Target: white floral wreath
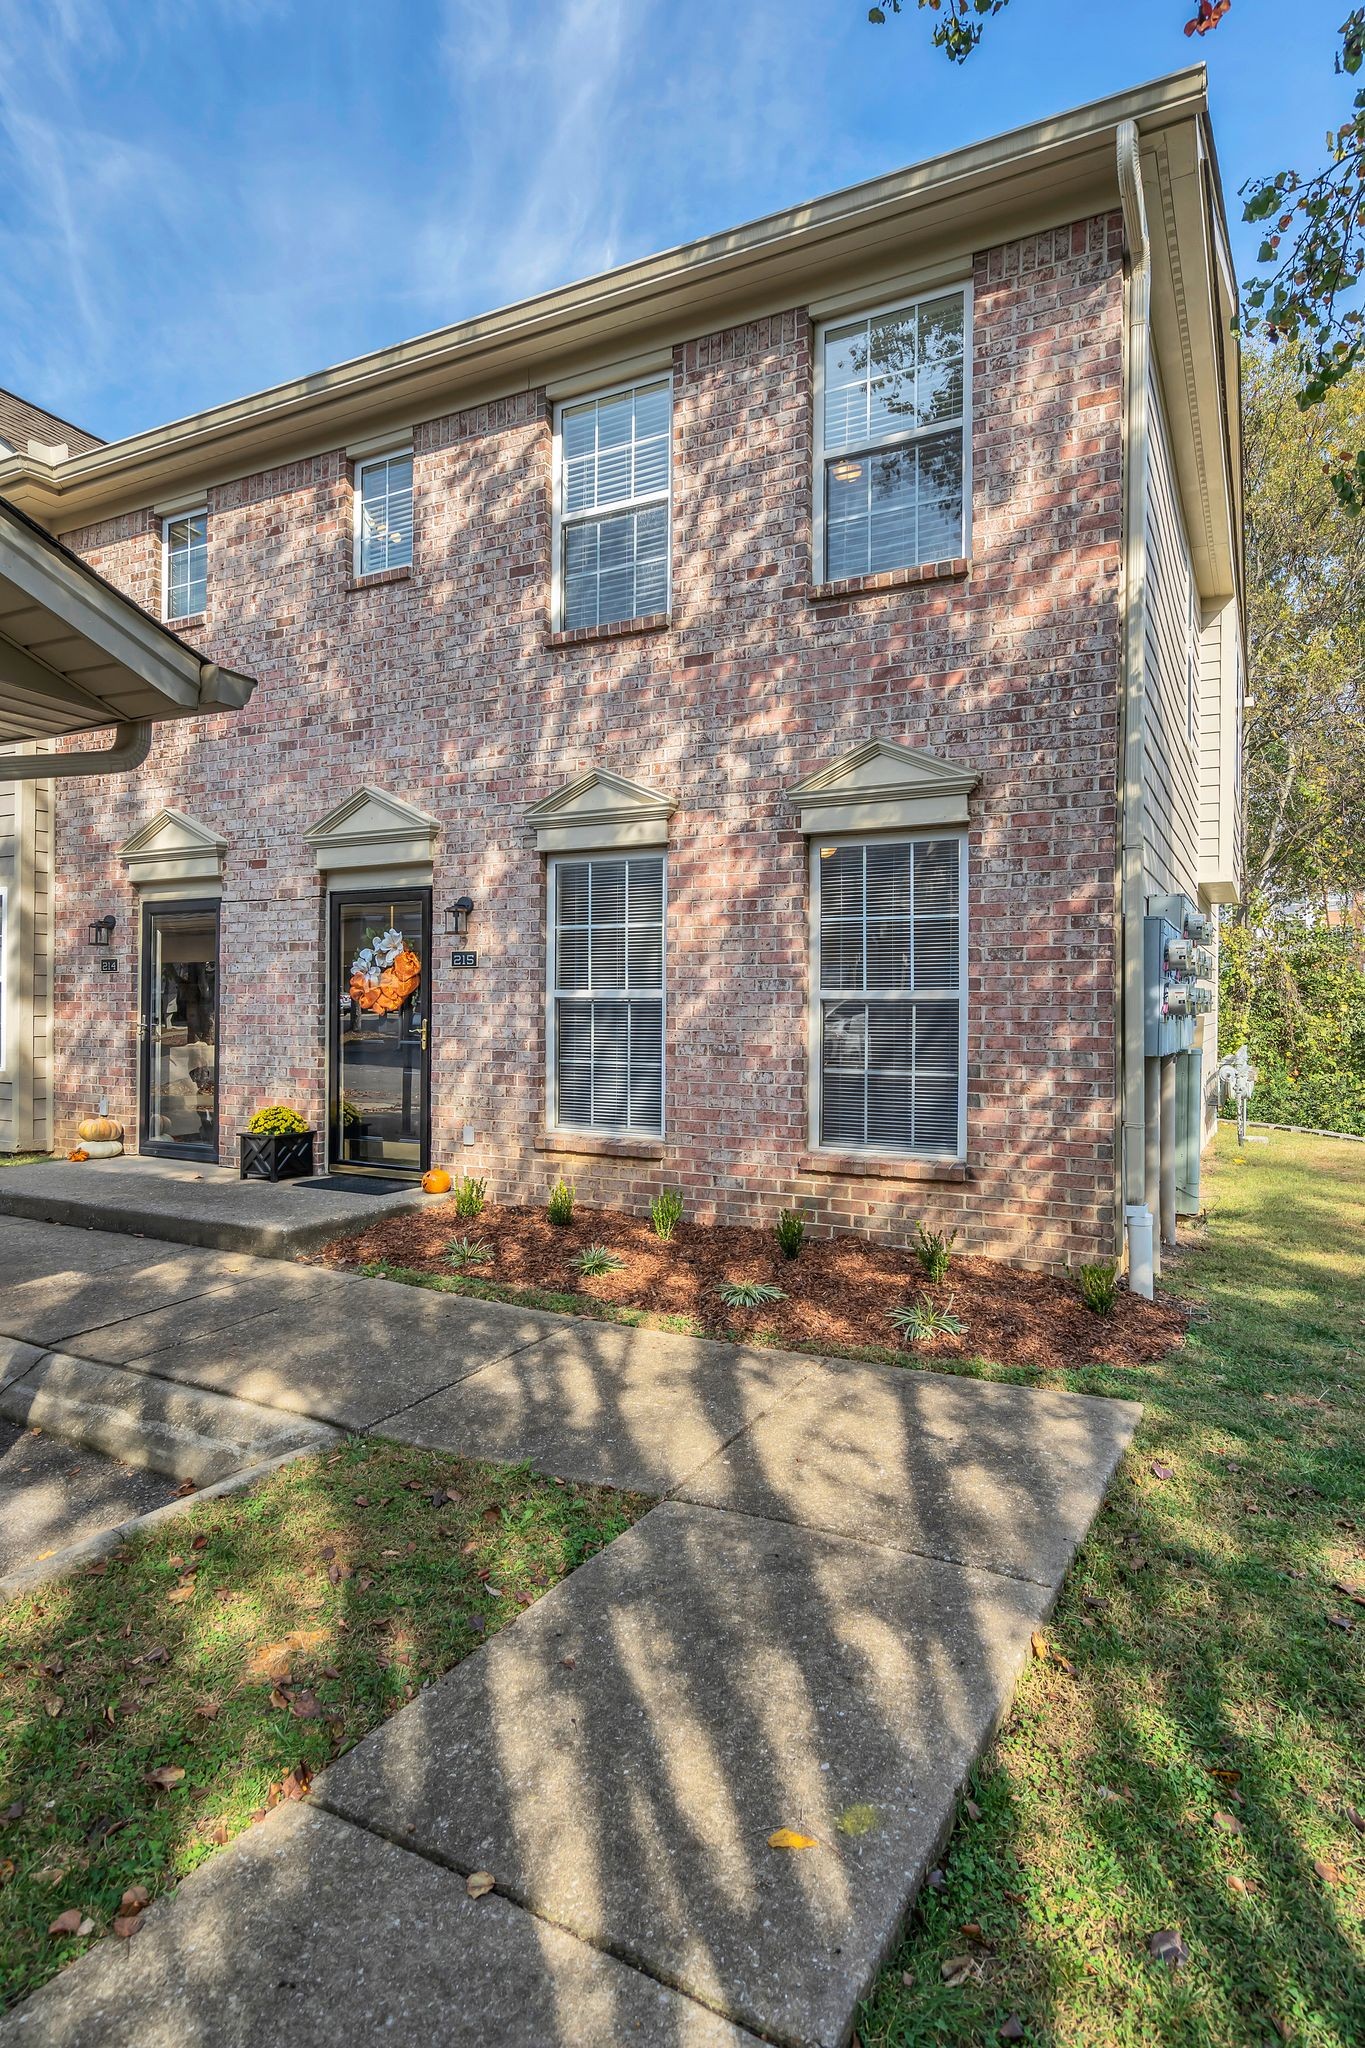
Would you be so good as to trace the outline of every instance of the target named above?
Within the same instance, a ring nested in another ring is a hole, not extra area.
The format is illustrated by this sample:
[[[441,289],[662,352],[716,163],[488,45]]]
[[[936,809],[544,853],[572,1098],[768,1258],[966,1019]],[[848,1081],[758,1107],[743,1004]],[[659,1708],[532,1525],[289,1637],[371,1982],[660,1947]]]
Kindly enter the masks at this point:
[[[404,936],[395,928],[391,927],[377,935],[369,934],[369,942],[357,951],[350,970],[352,976],[359,975],[371,987],[379,987],[382,973],[392,965],[405,948]]]

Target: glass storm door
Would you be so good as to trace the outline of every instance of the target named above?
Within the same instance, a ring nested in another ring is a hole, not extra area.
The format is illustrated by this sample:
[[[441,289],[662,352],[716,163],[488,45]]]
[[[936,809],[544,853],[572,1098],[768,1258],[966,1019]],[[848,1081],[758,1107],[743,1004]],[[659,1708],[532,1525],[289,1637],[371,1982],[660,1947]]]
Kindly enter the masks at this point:
[[[145,1153],[216,1160],[218,1153],[218,991],[219,905],[214,901],[144,904],[142,922],[141,1005],[140,1150]]]
[[[429,1029],[431,891],[419,890],[390,895],[372,892],[332,895],[330,960],[329,1165],[333,1170],[418,1175],[429,1164]]]

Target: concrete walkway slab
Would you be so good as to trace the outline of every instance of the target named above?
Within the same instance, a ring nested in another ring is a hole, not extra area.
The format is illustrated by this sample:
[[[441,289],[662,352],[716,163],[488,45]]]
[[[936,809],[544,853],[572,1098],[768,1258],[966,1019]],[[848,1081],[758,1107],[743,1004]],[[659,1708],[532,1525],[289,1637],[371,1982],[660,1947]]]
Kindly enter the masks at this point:
[[[679,1489],[685,1498],[714,1507],[793,1522],[964,1564],[1015,1573],[1055,1588],[1092,1519],[1141,1413],[1135,1404],[943,1374],[825,1361],[784,1401],[772,1407]]]
[[[283,1806],[188,1878],[173,1896],[152,1906],[131,1942],[103,1941],[0,2022],[2,2048],[258,2048],[276,2040],[295,2048],[359,2048],[382,2041],[452,2048],[747,2048],[749,2037],[678,1995],[493,1895],[471,1902],[459,1877],[308,1806]]]
[[[73,1267],[0,1288],[0,1330],[43,1345],[57,1344],[84,1332],[197,1297],[248,1273],[253,1264],[239,1256],[176,1251],[160,1243],[143,1261],[94,1272]]]
[[[129,1371],[149,1371],[247,1400],[312,1415],[346,1428],[363,1429],[384,1423],[439,1390],[562,1329],[562,1319],[495,1303],[461,1301],[387,1282],[314,1270],[297,1275],[303,1291],[288,1295],[277,1312],[213,1334],[212,1341],[164,1348],[158,1331],[155,1349],[120,1360]]]
[[[0,1415],[26,1429],[41,1429],[124,1462],[204,1486],[246,1467],[262,1464],[304,1444],[332,1440],[333,1433],[317,1423],[291,1417],[277,1408],[260,1406],[156,1378],[134,1376],[110,1366],[53,1351],[39,1357],[26,1374],[0,1388]]]
[[[810,1357],[559,1318],[543,1341],[418,1404],[383,1426],[386,1436],[489,1460],[528,1463],[552,1476],[656,1494],[669,1492],[777,1402],[790,1395],[817,1367]]]
[[[323,1804],[466,1871],[486,1867],[511,1898],[776,2040],[792,2043],[839,2043],[951,1821],[957,1789],[1002,1712],[1050,1594],[1030,1581],[925,1560],[792,1526],[667,1502],[326,1772],[315,1789]],[[794,1853],[768,1847],[768,1835],[784,1826],[817,1838],[818,1847]]]
[[[173,1495],[173,1482],[163,1476],[47,1435],[31,1432],[0,1417],[0,1579],[16,1568],[34,1562],[165,1504]]]
[[[398,1185],[392,1194],[373,1195],[303,1188],[292,1182],[240,1181],[235,1167],[187,1163],[128,1154],[113,1159],[73,1163],[58,1159],[0,1172],[0,1214],[125,1234],[132,1233],[202,1247],[245,1252],[259,1257],[288,1258],[347,1233],[365,1229],[381,1217],[430,1201],[415,1183]]]
[[[139,1239],[0,1214],[0,1287],[9,1288],[36,1277],[46,1277],[61,1271],[95,1274],[123,1265],[147,1263],[149,1253],[147,1245]],[[159,1246],[151,1256],[161,1256]]]

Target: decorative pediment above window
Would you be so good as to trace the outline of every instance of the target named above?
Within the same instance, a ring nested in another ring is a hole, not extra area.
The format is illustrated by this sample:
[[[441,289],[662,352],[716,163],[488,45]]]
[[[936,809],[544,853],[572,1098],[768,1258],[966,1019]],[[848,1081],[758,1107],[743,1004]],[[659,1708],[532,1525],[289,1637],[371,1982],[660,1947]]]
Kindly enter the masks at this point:
[[[313,848],[320,873],[432,865],[434,840],[440,828],[435,820],[409,803],[369,787],[363,787],[307,830],[303,837]]]
[[[202,823],[175,809],[163,808],[117,850],[134,885],[174,882],[220,883],[227,841]]]
[[[573,852],[661,845],[668,843],[669,821],[676,807],[675,800],[604,770],[593,770],[528,809],[526,819],[536,832],[537,850],[543,853]]]
[[[979,772],[890,741],[872,741],[809,776],[788,791],[788,799],[800,812],[801,830],[807,834],[829,834],[968,823],[968,798],[980,779]]]

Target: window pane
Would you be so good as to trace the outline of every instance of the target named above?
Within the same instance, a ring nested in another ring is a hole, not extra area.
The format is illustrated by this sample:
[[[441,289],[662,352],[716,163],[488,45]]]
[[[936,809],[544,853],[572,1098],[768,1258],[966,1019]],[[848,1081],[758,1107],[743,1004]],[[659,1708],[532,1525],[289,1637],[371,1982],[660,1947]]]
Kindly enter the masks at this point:
[[[920,424],[962,417],[963,401],[964,300],[956,293],[919,306],[917,392],[917,411]]]
[[[920,915],[957,913],[960,864],[958,840],[953,839],[914,841],[914,909]]]
[[[564,994],[556,998],[556,1116],[562,1125],[592,1129],[662,1131],[662,1094],[664,862],[660,855],[561,862],[556,867],[555,987],[560,990],[591,989],[591,995]],[[651,988],[653,995],[626,997],[626,988]]]
[[[359,471],[360,522],[360,574],[371,574],[412,564],[412,459],[409,453],[362,464]]]
[[[866,931],[866,984],[868,988],[891,989],[908,989],[911,985],[911,920],[907,917],[902,919],[868,920]]]
[[[206,604],[207,558],[207,513],[196,513],[167,521],[165,528],[165,549],[166,616],[171,619],[185,618],[204,611]]]
[[[821,1143],[894,1150],[956,1151],[958,1133],[957,1004],[868,1003],[826,1003],[822,1023]]]
[[[918,561],[927,562],[948,559],[960,553],[963,530],[963,471],[961,429],[918,443]]]
[[[615,623],[667,609],[667,507],[661,506],[568,525],[564,534],[564,624],[567,629]]]
[[[914,986],[918,989],[954,989],[958,982],[958,920],[954,919],[917,919],[914,928]]]
[[[824,445],[827,452],[862,444],[867,440],[868,402],[868,323],[864,320],[826,332],[824,347]]]

